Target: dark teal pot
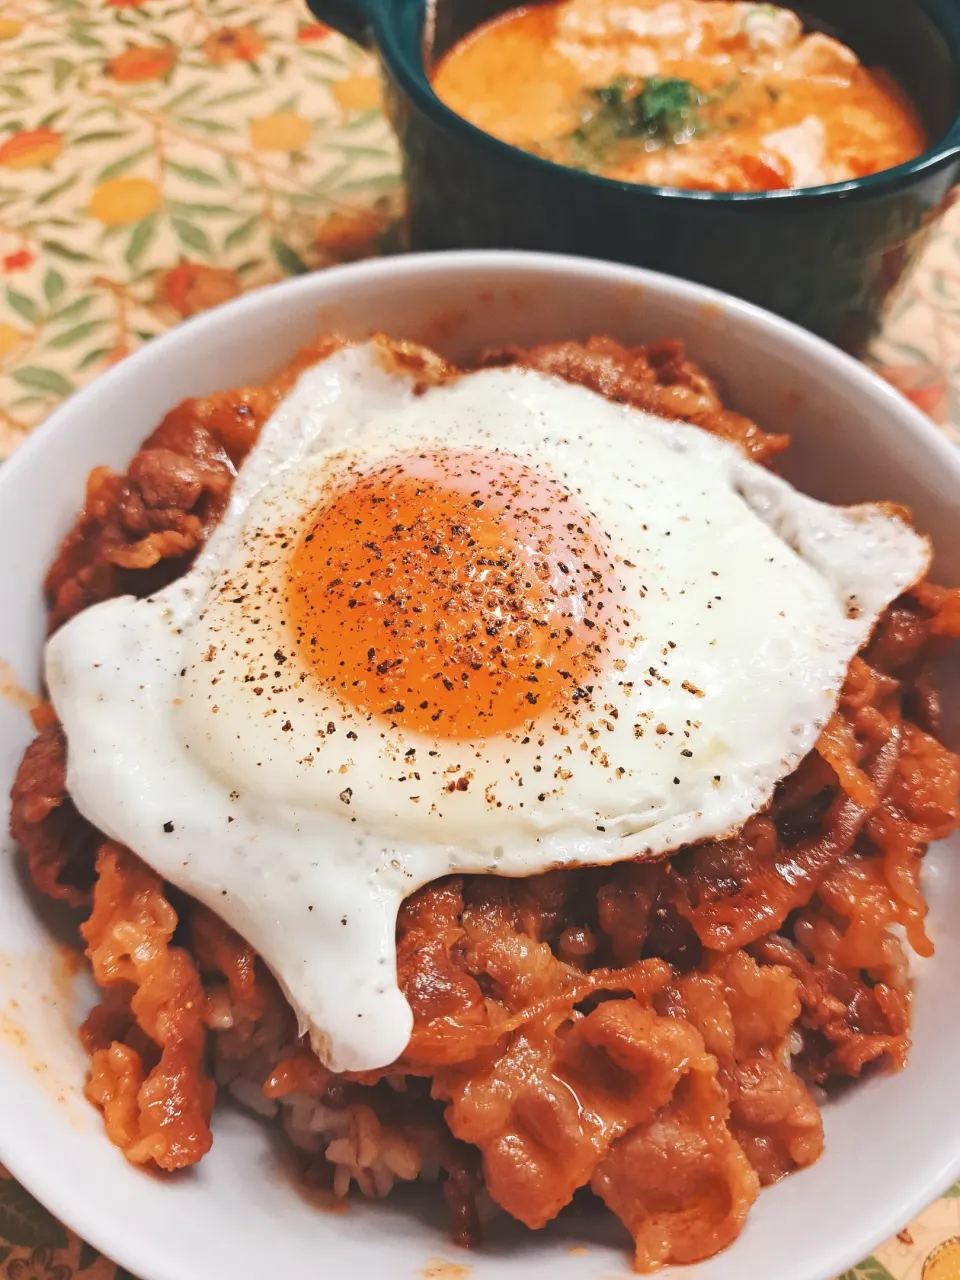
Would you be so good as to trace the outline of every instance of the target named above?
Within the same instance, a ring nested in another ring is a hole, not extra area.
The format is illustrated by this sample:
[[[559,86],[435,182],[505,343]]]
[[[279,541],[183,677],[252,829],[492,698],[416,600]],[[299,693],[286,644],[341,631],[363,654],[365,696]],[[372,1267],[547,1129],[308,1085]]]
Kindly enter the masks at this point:
[[[785,192],[721,194],[623,184],[552,164],[492,138],[453,113],[433,94],[428,77],[432,61],[472,28],[512,5],[490,0],[308,0],[315,14],[352,38],[378,49],[386,72],[389,111],[400,140],[408,197],[409,242],[412,249],[527,248],[580,254],[645,266],[714,286],[768,308],[858,353],[881,320],[885,303],[960,181],[960,0],[812,0],[801,11],[807,23],[840,38],[856,50],[866,64],[889,67],[915,100],[936,143],[921,157],[883,173],[842,184]]]

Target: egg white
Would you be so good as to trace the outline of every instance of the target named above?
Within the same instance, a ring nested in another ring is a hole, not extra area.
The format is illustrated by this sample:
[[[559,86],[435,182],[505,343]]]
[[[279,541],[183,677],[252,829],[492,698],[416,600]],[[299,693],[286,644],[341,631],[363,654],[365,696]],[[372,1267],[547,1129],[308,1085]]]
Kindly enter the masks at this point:
[[[929,556],[925,540],[880,507],[835,508],[816,502],[697,427],[656,418],[542,374],[511,368],[480,371],[417,396],[410,381],[384,367],[376,344],[343,349],[302,375],[242,467],[227,513],[188,575],[148,600],[119,599],[88,609],[62,628],[47,645],[47,680],[68,740],[68,788],[81,813],[176,884],[214,909],[255,947],[277,976],[320,1056],[336,1069],[374,1069],[399,1056],[411,1031],[411,1013],[396,984],[394,923],[402,897],[445,873],[484,871],[523,876],[552,867],[654,856],[738,829],[813,746],[837,699],[847,668],[885,606],[924,573]],[[282,606],[284,555],[318,503],[347,476],[422,449],[494,450],[537,463],[574,492],[604,532],[623,588],[606,664],[573,721],[546,714],[515,732],[472,742],[427,738],[350,708],[298,662]]]

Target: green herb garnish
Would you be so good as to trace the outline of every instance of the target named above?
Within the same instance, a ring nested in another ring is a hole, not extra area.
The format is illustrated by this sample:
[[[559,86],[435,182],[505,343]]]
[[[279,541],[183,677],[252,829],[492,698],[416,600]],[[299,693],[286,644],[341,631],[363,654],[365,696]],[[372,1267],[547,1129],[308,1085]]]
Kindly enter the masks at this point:
[[[645,81],[641,93],[631,101],[637,110],[638,123],[648,135],[667,144],[685,140],[694,133],[699,123],[698,109],[707,100],[692,83],[683,79],[651,77]]]
[[[580,126],[569,135],[571,161],[579,167],[592,168],[603,161],[618,144],[627,141],[639,141],[656,148],[689,141],[703,124],[699,110],[710,100],[688,80],[650,76],[638,90],[634,81],[618,80],[605,87],[590,91],[582,114]]]

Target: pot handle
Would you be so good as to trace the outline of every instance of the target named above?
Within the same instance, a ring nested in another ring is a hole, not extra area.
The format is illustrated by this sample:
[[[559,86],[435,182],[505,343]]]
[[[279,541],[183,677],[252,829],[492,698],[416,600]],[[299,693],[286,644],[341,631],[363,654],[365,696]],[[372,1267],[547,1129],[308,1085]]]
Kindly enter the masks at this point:
[[[337,30],[355,42],[367,48],[373,48],[373,41],[369,14],[360,0],[308,0],[308,6],[316,18]]]

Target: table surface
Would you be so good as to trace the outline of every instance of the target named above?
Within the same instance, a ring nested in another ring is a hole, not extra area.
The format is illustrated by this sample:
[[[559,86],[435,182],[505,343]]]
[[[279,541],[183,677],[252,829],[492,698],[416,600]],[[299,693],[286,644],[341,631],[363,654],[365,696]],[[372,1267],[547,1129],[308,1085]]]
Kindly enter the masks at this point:
[[[1,0],[0,5],[0,458],[5,457],[65,396],[180,319],[283,276],[396,248],[394,228],[400,197],[395,145],[381,113],[375,66],[369,56],[310,19],[299,0],[246,3],[241,0]],[[960,443],[960,204],[939,227],[870,354],[874,366]],[[0,1275],[10,1280],[113,1280],[127,1275],[71,1234],[0,1169]],[[960,1188],[959,1184],[842,1280],[960,1280]]]

